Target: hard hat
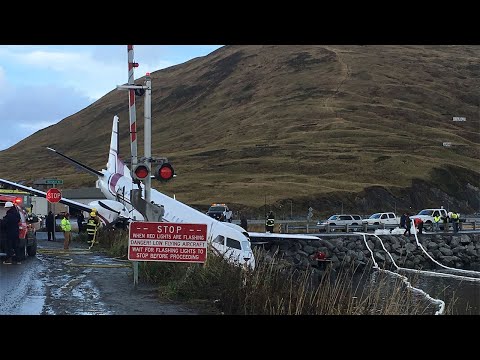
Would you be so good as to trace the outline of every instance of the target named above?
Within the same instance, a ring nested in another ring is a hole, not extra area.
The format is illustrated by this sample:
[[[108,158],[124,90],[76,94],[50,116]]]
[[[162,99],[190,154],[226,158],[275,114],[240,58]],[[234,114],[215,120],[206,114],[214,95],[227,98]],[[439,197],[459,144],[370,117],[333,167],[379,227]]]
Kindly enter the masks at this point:
[[[96,208],[92,208],[92,212],[97,212],[97,209]]]
[[[93,216],[91,217],[96,216],[95,210],[94,212],[93,210],[90,214],[90,216]]]
[[[6,208],[10,208],[14,206],[12,202],[8,201],[7,201],[4,206]]]

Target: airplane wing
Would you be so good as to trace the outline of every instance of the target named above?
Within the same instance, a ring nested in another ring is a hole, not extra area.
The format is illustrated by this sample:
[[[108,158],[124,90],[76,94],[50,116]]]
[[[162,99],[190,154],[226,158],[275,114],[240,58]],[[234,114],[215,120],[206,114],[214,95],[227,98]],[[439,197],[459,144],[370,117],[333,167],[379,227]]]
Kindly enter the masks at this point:
[[[83,170],[92,174],[99,177],[103,177],[105,175],[104,174],[86,165],[79,162],[80,161],[75,160],[72,158],[67,156],[52,148],[48,147],[45,147],[49,150],[55,153],[74,165],[77,169]]]
[[[267,242],[273,240],[283,240],[287,239],[304,240],[319,240],[319,237],[311,235],[295,234],[290,234],[259,232],[248,232],[248,234],[252,242],[252,243],[259,242]]]
[[[46,198],[46,192],[29,187],[4,179],[0,179],[0,184],[4,184],[17,189],[29,192],[38,196]],[[62,197],[59,202],[66,205],[82,211],[91,212],[92,208],[85,204],[67,199]]]

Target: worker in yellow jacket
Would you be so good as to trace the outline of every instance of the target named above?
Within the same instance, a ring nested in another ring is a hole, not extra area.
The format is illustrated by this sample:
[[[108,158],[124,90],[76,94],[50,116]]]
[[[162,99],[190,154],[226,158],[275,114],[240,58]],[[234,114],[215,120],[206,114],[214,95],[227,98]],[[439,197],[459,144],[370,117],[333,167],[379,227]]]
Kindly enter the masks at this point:
[[[69,218],[69,213],[65,213],[64,217],[61,221],[61,228],[64,234],[64,250],[68,250],[69,248],[70,243],[71,239],[71,224]]]
[[[89,243],[90,243],[92,247],[96,240],[96,236],[99,225],[100,224],[96,211],[93,210],[90,214],[90,217],[87,222],[87,226],[88,242]]]

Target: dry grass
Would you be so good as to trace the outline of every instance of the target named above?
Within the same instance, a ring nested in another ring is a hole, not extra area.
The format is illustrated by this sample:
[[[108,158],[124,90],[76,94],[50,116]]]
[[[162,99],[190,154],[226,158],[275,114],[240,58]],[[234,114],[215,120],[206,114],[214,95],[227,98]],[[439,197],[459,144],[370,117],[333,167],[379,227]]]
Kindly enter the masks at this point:
[[[292,266],[276,256],[272,258],[263,251],[255,250],[256,266],[254,271],[233,265],[224,259],[209,252],[207,261],[204,265],[194,264],[150,262],[140,262],[140,280],[158,284],[161,297],[198,304],[216,304],[218,311],[226,314],[285,315],[361,315],[428,314],[433,313],[434,309],[415,299],[400,281],[377,274],[370,274],[369,270],[361,274],[353,275],[355,269],[346,268],[338,273],[328,270],[320,276],[311,269],[306,271],[293,270]],[[101,246],[108,248],[111,255],[126,258],[127,244],[126,234],[121,232],[105,232],[100,241]]]
[[[142,267],[148,279],[158,281],[162,295],[170,298],[187,300],[200,299],[215,302],[222,313],[229,314],[258,315],[391,315],[414,314],[432,314],[436,310],[415,298],[405,287],[401,281],[382,276],[370,274],[370,269],[361,275],[352,275],[352,269],[344,269],[338,273],[327,270],[319,279],[311,270],[303,271],[294,270],[291,266],[280,259],[271,262],[265,260],[261,253],[256,253],[257,265],[253,272],[231,265],[223,259],[209,253],[209,259],[205,266],[178,264],[143,264]]]

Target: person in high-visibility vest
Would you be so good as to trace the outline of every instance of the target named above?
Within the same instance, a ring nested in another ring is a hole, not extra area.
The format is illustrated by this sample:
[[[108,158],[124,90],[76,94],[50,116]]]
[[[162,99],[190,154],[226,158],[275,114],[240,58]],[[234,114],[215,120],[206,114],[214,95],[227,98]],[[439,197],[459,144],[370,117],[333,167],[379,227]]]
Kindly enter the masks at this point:
[[[453,228],[453,232],[456,233],[459,231],[459,214],[455,212],[452,212],[451,216],[450,216],[452,220]]]
[[[437,213],[433,218],[433,231],[435,232],[439,231],[439,223],[441,219],[441,217],[439,213],[437,211]]]
[[[93,245],[94,241],[95,243],[97,230],[99,226],[99,221],[95,211],[90,212],[90,217],[87,223],[87,230],[88,238],[89,238],[87,242]]]
[[[266,220],[266,232],[274,233],[274,215],[272,211],[271,210]]]
[[[68,250],[69,248],[70,242],[71,228],[71,224],[69,218],[69,213],[65,213],[64,217],[61,221],[61,228],[64,234],[64,250]]]

